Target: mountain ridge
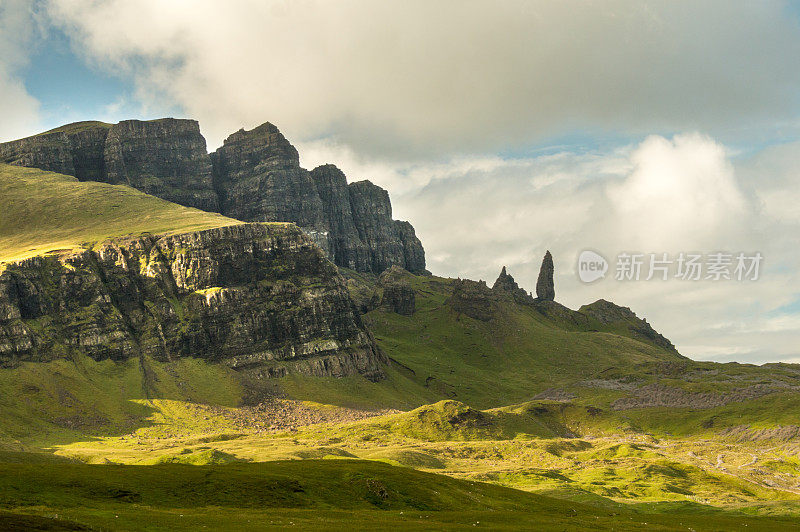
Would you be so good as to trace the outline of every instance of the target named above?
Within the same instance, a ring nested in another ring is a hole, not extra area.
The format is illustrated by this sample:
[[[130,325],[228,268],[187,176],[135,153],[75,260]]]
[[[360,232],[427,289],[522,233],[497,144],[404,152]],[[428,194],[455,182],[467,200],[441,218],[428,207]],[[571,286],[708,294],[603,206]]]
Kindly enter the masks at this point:
[[[147,121],[127,120],[114,124],[91,121],[69,124],[37,135],[0,144],[0,162],[51,171],[76,177],[80,181],[95,181],[129,185],[146,193],[183,205],[221,214],[246,222],[263,221],[293,222],[312,237],[335,264],[359,271],[378,273],[394,265],[416,272],[425,272],[425,251],[410,222],[393,220],[390,198],[385,190],[367,181],[348,183],[342,171],[332,165],[323,165],[310,171],[300,167],[298,152],[272,123],[267,122],[251,130],[242,129],[230,135],[216,152],[208,153],[197,120],[163,118]]]

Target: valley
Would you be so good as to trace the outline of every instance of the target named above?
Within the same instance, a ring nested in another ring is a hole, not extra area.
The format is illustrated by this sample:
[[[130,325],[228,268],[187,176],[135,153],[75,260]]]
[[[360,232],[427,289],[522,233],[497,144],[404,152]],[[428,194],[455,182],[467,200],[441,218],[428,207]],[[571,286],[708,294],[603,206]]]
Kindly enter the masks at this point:
[[[493,283],[436,276],[424,270],[424,253],[409,224],[392,220],[388,196],[366,181],[353,187],[334,166],[300,169],[296,151],[272,124],[231,135],[223,150],[208,158],[195,123],[166,121],[117,125],[78,124],[3,147],[17,158],[0,171],[0,527],[64,530],[104,529],[351,528],[459,529],[467,526],[501,529],[725,530],[747,526],[760,530],[800,528],[800,365],[695,362],[679,353],[670,341],[632,310],[602,299],[573,310],[558,303],[552,275],[560,260],[546,252],[534,295],[519,286],[505,266]],[[155,186],[165,173],[177,179],[184,171],[201,175],[202,194]],[[151,161],[123,179],[108,168],[144,159]],[[77,177],[36,168],[43,158]],[[194,208],[199,200],[241,220]],[[161,147],[155,160],[142,151],[154,143]],[[313,187],[315,200],[296,195]],[[252,204],[255,188],[267,199]]]

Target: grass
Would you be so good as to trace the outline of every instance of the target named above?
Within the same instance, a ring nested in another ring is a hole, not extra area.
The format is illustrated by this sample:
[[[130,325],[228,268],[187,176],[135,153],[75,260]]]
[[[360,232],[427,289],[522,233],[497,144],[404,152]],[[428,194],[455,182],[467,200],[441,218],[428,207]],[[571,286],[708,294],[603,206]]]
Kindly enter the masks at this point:
[[[582,326],[554,317],[545,316],[534,308],[507,302],[500,302],[491,321],[483,322],[455,312],[447,303],[453,281],[443,278],[408,275],[416,294],[416,311],[411,318],[380,309],[368,313],[365,319],[385,353],[405,369],[408,378],[431,391],[440,398],[452,398],[479,408],[487,408],[526,401],[549,388],[561,386],[591,377],[602,371],[621,366],[683,360],[676,354],[622,334],[602,331],[602,324],[591,322]]]
[[[127,186],[78,181],[72,177],[36,169],[0,164],[0,263],[21,259],[57,250],[69,250],[88,246],[112,238],[146,233],[161,234],[200,230],[241,223],[219,215],[181,206],[147,195]]]
[[[301,529],[460,529],[468,526],[495,529],[576,530],[580,529],[653,530],[714,530],[751,527],[761,530],[776,530],[797,527],[798,521],[785,517],[759,518],[735,512],[698,512],[688,506],[666,516],[617,506],[600,506],[549,497],[479,482],[455,479],[374,462],[343,460],[308,460],[251,464],[238,463],[198,466],[171,464],[145,467],[93,466],[78,464],[4,464],[0,471],[0,525],[49,519],[49,526],[61,524],[132,530],[263,529],[290,527]]]
[[[66,134],[78,133],[89,129],[100,128],[111,129],[112,124],[99,121],[81,121],[64,125],[39,134],[40,135],[45,135],[51,133],[68,133]]]

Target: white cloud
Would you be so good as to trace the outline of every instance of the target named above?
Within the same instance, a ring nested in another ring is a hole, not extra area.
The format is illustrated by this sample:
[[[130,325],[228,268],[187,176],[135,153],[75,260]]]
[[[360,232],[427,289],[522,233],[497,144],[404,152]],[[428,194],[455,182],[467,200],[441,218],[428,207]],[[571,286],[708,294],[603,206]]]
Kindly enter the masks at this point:
[[[800,57],[800,30],[781,2],[669,2],[626,0],[595,2],[531,0],[502,2],[409,0],[404,2],[247,0],[162,2],[158,0],[49,0],[49,10],[55,22],[64,26],[87,57],[114,71],[133,74],[140,98],[174,102],[202,123],[212,147],[240,127],[271,120],[298,141],[333,135],[357,151],[403,160],[418,155],[491,152],[576,130],[645,132],[696,129],[715,131],[754,127],[799,115],[795,94],[800,70],[787,67],[786,58]]]
[[[456,159],[449,163],[389,165],[353,156],[349,150],[329,145],[319,151],[302,149],[321,160],[339,160],[351,180],[369,177],[389,188],[398,214],[411,220],[426,247],[429,268],[436,274],[482,279],[492,282],[504,264],[526,290],[534,289],[541,257],[547,248],[555,254],[557,299],[573,308],[603,297],[632,308],[677,344],[681,351],[694,358],[764,362],[796,357],[800,325],[797,313],[784,313],[779,309],[800,299],[800,250],[788,221],[765,217],[758,190],[742,186],[737,176],[774,167],[787,153],[764,153],[754,159],[732,162],[725,147],[709,137],[693,133],[667,138],[652,136],[635,145],[600,153],[561,153],[521,159],[484,158]],[[574,262],[582,249],[597,249],[613,261],[619,251],[660,252],[761,252],[764,256],[760,279],[754,282],[668,281],[617,282],[612,278],[590,285],[581,284],[575,275]],[[776,172],[775,183],[764,189],[778,191],[786,178]],[[794,167],[791,158],[781,163],[789,170]]]
[[[33,14],[30,10],[30,4],[24,0],[4,0],[0,5],[0,141],[8,140],[35,133],[39,124],[39,102],[26,91],[19,73],[20,69],[27,63],[29,49],[35,29]]]
[[[696,134],[675,136],[671,141],[659,136],[650,136],[630,155],[634,170],[621,184],[613,183],[607,188],[619,227],[613,232],[620,236],[625,235],[627,245],[642,251],[689,251],[723,245],[722,236],[734,232],[747,215],[747,206],[733,175],[733,167],[728,161],[724,147],[707,137]]]
[[[800,54],[800,29],[783,2],[530,1],[482,2],[263,1],[48,0],[50,18],[62,26],[88,60],[101,67],[132,76],[140,103],[160,108],[177,105],[199,120],[212,148],[230,132],[271,120],[297,145],[305,166],[335,161],[352,180],[369,179],[391,190],[396,217],[411,220],[425,245],[431,271],[440,274],[493,280],[504,264],[525,288],[533,289],[544,249],[552,249],[556,262],[558,299],[573,307],[603,297],[634,308],[690,356],[759,361],[796,358],[799,333],[795,313],[781,319],[781,308],[800,299],[800,251],[797,247],[800,145],[772,148],[749,160],[733,159],[720,140],[750,141],[763,135],[800,133],[797,92],[800,72],[792,63]],[[587,247],[612,257],[619,251],[762,251],[766,260],[758,283],[602,282],[582,286],[574,275],[574,259]],[[577,131],[594,140],[609,133],[626,138],[643,138],[648,134],[698,130],[710,135],[653,136],[628,147],[512,158],[496,155]]]

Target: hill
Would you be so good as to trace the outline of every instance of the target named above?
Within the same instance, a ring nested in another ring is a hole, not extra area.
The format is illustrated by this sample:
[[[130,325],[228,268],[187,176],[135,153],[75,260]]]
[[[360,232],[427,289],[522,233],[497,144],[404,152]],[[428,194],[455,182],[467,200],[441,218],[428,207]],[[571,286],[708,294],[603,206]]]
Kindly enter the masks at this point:
[[[361,271],[379,273],[394,264],[419,273],[425,270],[424,250],[410,223],[393,219],[391,202],[387,191],[366,180],[349,183],[343,172],[330,163],[310,170],[300,167],[298,152],[273,124],[267,123],[248,131],[240,130],[230,135],[214,153],[209,154],[197,120],[163,118],[152,120],[125,120],[115,124],[91,121],[68,124],[34,136],[0,144],[0,163],[36,168],[73,176],[79,180],[128,185],[141,191],[181,205],[218,213],[247,222],[293,222],[311,236],[334,263]]]
[[[481,523],[495,528],[545,525],[566,528],[684,527],[717,529],[796,525],[800,479],[797,455],[800,368],[790,365],[757,366],[693,362],[679,354],[669,340],[629,309],[601,300],[572,310],[556,302],[551,259],[545,258],[535,297],[519,287],[505,267],[491,288],[482,282],[411,273],[394,266],[379,275],[334,267],[310,238],[290,223],[248,224],[167,202],[122,185],[109,185],[17,166],[0,165],[0,388],[0,480],[1,528],[57,525],[41,521],[57,513],[64,528],[130,526],[143,515],[161,526],[195,528],[200,524],[220,526],[209,507],[244,527],[250,521],[307,527],[386,526],[391,511],[393,526],[442,529]],[[90,124],[66,130],[77,134],[104,126]],[[113,464],[139,464],[135,471]]]
[[[145,194],[127,186],[90,182],[79,182],[76,178],[36,169],[0,164],[0,262],[18,260],[56,250],[66,250],[87,247],[114,237],[137,236],[145,233],[156,234],[172,234],[237,224],[241,222],[216,214],[185,207]]]

